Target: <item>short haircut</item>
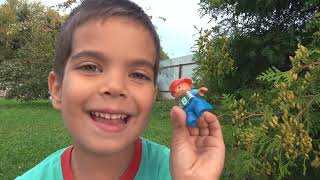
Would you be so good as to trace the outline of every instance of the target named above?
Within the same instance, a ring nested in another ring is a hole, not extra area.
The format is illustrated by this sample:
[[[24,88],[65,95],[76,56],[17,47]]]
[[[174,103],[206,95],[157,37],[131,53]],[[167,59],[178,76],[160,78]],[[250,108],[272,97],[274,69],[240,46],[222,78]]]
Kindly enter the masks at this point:
[[[97,19],[105,19],[116,16],[120,16],[126,17],[133,20],[142,25],[149,31],[153,39],[156,50],[156,61],[154,69],[154,83],[156,83],[159,68],[160,50],[160,41],[157,33],[154,26],[151,21],[149,17],[143,10],[143,9],[133,2],[129,0],[84,0],[80,5],[73,10],[62,26],[59,33],[56,44],[56,51],[54,63],[54,70],[57,74],[59,83],[62,83],[63,78],[66,64],[69,57],[70,57],[72,49],[73,36],[76,29],[82,25],[92,20]]]

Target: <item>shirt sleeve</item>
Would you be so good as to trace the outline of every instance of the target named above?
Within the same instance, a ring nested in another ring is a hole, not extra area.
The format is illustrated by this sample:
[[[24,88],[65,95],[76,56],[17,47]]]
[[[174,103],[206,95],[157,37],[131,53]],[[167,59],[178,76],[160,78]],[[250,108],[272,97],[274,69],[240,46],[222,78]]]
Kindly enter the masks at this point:
[[[199,89],[194,89],[190,90],[190,93],[195,96],[200,96],[198,95],[199,93]]]

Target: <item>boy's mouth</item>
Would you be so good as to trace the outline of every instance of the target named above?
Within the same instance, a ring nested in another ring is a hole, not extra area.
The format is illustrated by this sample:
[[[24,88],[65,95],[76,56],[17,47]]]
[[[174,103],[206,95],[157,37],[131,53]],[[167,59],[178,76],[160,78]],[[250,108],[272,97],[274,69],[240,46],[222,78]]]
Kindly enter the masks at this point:
[[[119,133],[123,131],[127,128],[127,125],[131,118],[131,115],[123,113],[124,112],[108,112],[94,111],[90,111],[89,114],[91,118],[93,123],[96,127],[104,132],[113,133]]]
[[[96,121],[98,122],[102,122],[109,121],[110,124],[112,122],[113,124],[122,123],[127,124],[129,117],[129,115],[125,114],[113,114],[109,113],[95,112],[91,111],[93,112],[90,112],[90,116]]]

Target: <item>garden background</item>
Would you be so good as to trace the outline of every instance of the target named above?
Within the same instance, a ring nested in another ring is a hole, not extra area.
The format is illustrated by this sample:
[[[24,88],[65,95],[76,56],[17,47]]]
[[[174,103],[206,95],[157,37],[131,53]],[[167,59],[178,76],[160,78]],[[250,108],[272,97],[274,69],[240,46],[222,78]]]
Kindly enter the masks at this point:
[[[199,37],[194,48],[194,62],[198,65],[193,74],[197,85],[206,85],[210,90],[206,97],[217,107],[214,111],[219,117],[223,126],[223,131],[227,149],[226,162],[222,179],[320,179],[320,66],[320,0],[200,0],[200,14],[209,14],[216,23],[214,27],[207,29],[199,29]],[[59,14],[56,8],[63,10],[70,7],[77,0],[68,0],[56,7],[46,7],[40,4],[24,0],[7,0],[0,8],[0,89],[9,91],[7,99],[0,99],[0,179],[12,179],[31,167],[56,150],[70,144],[70,138],[66,133],[59,113],[52,109],[48,100],[47,76],[52,67],[54,54],[54,43],[59,28],[67,16]],[[174,102],[170,101],[157,101],[148,127],[143,136],[167,145],[170,143],[171,129],[169,122],[169,111]],[[162,51],[162,59],[167,59],[166,53]]]

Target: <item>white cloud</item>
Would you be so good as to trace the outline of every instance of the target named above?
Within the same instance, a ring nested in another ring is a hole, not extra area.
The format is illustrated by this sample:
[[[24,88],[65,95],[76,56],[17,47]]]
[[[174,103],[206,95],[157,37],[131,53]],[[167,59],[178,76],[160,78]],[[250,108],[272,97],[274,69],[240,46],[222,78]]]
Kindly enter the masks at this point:
[[[201,19],[198,11],[199,7],[198,2],[200,1],[192,0],[163,0],[159,1],[151,0],[133,0],[145,9],[147,9],[147,13],[153,16],[153,21],[157,28],[162,41],[162,45],[165,51],[168,52],[170,57],[176,57],[191,54],[190,50],[194,45],[197,38],[197,30],[193,27],[195,26],[199,28],[203,27],[208,28],[213,25],[208,25],[209,19],[207,16]],[[160,16],[166,18],[165,22],[156,18]]]

